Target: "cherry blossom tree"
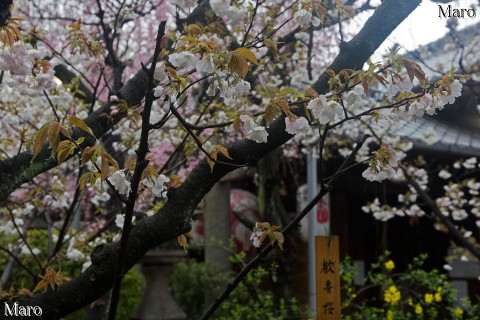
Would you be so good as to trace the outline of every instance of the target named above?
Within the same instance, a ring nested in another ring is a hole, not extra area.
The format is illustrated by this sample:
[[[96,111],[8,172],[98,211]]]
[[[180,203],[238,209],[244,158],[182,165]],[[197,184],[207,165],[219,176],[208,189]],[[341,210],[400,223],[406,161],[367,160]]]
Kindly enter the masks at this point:
[[[34,279],[32,289],[18,284],[9,291],[2,291],[2,296],[23,306],[39,306],[43,311],[40,318],[57,319],[87,305],[112,289],[109,318],[114,320],[123,276],[149,250],[175,238],[185,246],[193,212],[208,191],[226,174],[240,167],[255,167],[268,153],[284,145],[286,154],[298,153],[301,148],[317,147],[321,160],[325,153],[335,149],[346,159],[332,177],[320,177],[321,190],[309,206],[283,229],[265,222],[256,224],[252,237],[254,246],[264,246],[203,317],[208,317],[258,261],[270,250],[284,243],[284,237],[344,172],[357,165],[368,166],[363,175],[367,180],[380,181],[395,177],[402,172],[409,180],[408,169],[402,170],[401,162],[411,145],[391,136],[399,119],[411,121],[426,114],[433,115],[460,96],[464,77],[451,72],[439,80],[428,79],[418,64],[392,51],[384,61],[374,62],[368,59],[397,26],[419,5],[420,1],[383,1],[377,8],[368,1],[175,0],[80,1],[2,1],[0,20],[0,71],[1,143],[0,166],[1,232],[12,240],[2,247],[10,266],[17,263]],[[29,228],[42,220],[47,231],[48,249],[44,253],[29,240]],[[68,281],[57,267],[65,258],[83,265],[82,273]],[[355,35],[351,30],[352,18],[364,11],[374,11]],[[373,89],[385,91],[385,99],[374,101],[369,94]],[[33,272],[25,262],[34,259],[37,272]],[[14,271],[9,267],[4,270],[2,281]]]

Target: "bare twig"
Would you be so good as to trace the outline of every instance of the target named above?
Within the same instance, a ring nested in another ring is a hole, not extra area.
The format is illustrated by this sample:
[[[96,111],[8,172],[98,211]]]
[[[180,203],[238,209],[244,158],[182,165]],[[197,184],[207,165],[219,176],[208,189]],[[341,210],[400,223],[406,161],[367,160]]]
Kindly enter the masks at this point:
[[[200,320],[205,320],[210,318],[210,317],[222,303],[239,284],[243,279],[261,260],[269,252],[276,246],[267,244],[260,251],[236,276],[227,286],[224,290],[215,300],[204,314],[200,318]],[[319,192],[289,224],[281,230],[282,234],[285,234],[289,232],[306,216],[322,197],[328,193],[331,188],[326,186],[335,182],[338,175],[334,175],[328,182],[327,184],[322,184]],[[358,152],[368,136],[364,136],[351,153],[344,161],[337,171],[340,172],[352,162],[357,152]]]
[[[148,81],[144,107],[142,115],[142,124],[141,135],[138,149],[136,151],[137,155],[137,159],[133,175],[131,181],[131,188],[126,206],[124,223],[121,236],[117,259],[115,267],[114,278],[108,316],[108,320],[115,320],[116,316],[116,312],[120,296],[121,284],[124,272],[124,268],[127,243],[132,226],[132,219],[139,186],[143,171],[147,167],[148,163],[146,157],[149,150],[148,139],[150,128],[150,117],[152,105],[155,97],[153,96],[154,80],[154,73],[155,69],[161,49],[161,40],[165,32],[166,21],[162,21],[158,28],[156,43],[152,62],[148,72]]]

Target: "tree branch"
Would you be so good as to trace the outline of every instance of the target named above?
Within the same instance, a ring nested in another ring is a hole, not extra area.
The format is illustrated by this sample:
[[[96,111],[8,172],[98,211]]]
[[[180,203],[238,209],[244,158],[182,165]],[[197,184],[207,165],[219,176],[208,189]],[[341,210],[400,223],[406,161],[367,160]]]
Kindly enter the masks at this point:
[[[321,189],[313,199],[305,206],[301,212],[297,214],[293,220],[284,228],[281,231],[284,235],[290,232],[312,209],[322,198],[325,194],[329,193],[329,188],[326,186],[333,184],[337,179],[340,173],[354,161],[356,155],[363,145],[366,140],[369,136],[364,136],[358,143],[354,149],[337,170],[337,171],[327,183],[321,185]],[[205,320],[209,318],[230,294],[240,283],[243,279],[261,260],[269,252],[277,246],[268,244],[263,247],[263,248],[237,275],[227,286],[224,290],[215,300],[199,320]]]
[[[417,192],[422,198],[432,211],[432,214],[447,228],[451,238],[458,244],[471,252],[475,256],[480,260],[480,250],[476,246],[463,236],[461,232],[456,228],[455,224],[450,221],[447,217],[443,215],[438,207],[435,202],[426,191],[422,189],[418,183],[410,176],[406,170],[402,166],[402,170],[407,180],[407,181]]]

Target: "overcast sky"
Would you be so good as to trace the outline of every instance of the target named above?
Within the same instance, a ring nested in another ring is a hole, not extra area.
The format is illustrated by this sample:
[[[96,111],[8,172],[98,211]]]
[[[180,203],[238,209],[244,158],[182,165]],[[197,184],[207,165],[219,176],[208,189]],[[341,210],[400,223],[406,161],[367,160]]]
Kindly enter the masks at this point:
[[[448,19],[443,18],[439,18],[439,13],[438,4],[428,0],[424,0],[420,6],[399,26],[385,42],[379,51],[384,53],[388,47],[392,47],[394,43],[398,43],[404,48],[409,51],[415,49],[418,45],[426,44],[444,36],[447,32],[446,23]],[[459,0],[455,1],[451,1],[452,8],[470,8],[474,7],[477,15],[474,19],[467,18],[465,19],[457,19],[459,24],[459,28],[476,23],[480,23],[480,8],[478,0]],[[368,17],[364,15],[363,17],[359,17],[362,22]],[[441,4],[446,9],[448,4]]]

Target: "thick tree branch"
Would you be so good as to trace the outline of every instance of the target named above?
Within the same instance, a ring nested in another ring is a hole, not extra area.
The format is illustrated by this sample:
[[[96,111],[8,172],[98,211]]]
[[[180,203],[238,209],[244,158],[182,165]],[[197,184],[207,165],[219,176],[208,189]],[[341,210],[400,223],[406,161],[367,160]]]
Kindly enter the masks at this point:
[[[46,143],[42,150],[32,163],[33,156],[31,152],[23,152],[9,159],[0,162],[0,201],[4,200],[17,188],[24,183],[31,181],[36,176],[53,168],[58,164],[55,158],[50,158],[51,151]],[[92,130],[94,134],[97,138],[101,137],[126,115],[119,113],[110,119],[104,116],[110,113],[111,102],[107,102],[99,109],[90,114],[85,120],[87,124]],[[134,106],[139,104],[142,100],[145,94],[147,81],[147,75],[143,70],[139,70],[135,76],[127,82],[123,88],[119,91],[119,96],[127,102],[129,106]],[[83,131],[78,129],[74,130],[73,139],[77,139],[82,136],[86,138],[82,147],[92,144],[95,141]]]
[[[420,4],[421,0],[401,1],[396,1],[386,0],[376,9],[374,14],[368,20],[365,25],[351,41],[340,43],[340,52],[329,68],[337,72],[344,69],[361,69],[367,60],[397,26]],[[327,73],[323,73],[317,81],[313,84],[312,88],[319,92],[326,87],[330,77]]]
[[[363,65],[385,39],[419,4],[421,0],[416,0],[401,2],[390,0],[383,2],[376,10],[374,15],[367,21],[364,27],[350,42],[342,43],[340,53],[329,68],[337,72],[344,69],[361,69]],[[24,152],[14,157],[0,162],[0,201],[6,200],[7,196],[22,184],[28,182],[39,174],[49,170],[57,165],[56,159],[50,157],[50,151],[46,144],[33,163],[31,152]],[[127,101],[129,107],[139,104],[143,99],[147,83],[147,75],[140,69],[135,76],[126,83],[119,93],[120,97]],[[90,115],[86,120],[87,125],[91,128],[97,138],[104,134],[124,116],[120,113],[110,120],[100,114],[110,113],[111,102],[107,102],[98,110]],[[196,21],[200,23],[205,22],[205,11],[210,10],[209,1],[203,0],[186,20],[187,24]],[[312,86],[318,92],[328,92],[327,82],[330,76],[324,72]],[[86,134],[82,130],[77,130],[74,135],[75,139]]]
[[[421,187],[411,176],[403,167],[402,169],[403,173],[407,179],[408,184],[410,184],[422,198],[432,211],[432,214],[444,225],[445,225],[451,238],[459,245],[467,249],[476,257],[480,260],[480,249],[462,235],[462,233],[458,230],[456,226],[448,217],[444,216],[435,202],[426,191],[421,188]]]
[[[73,82],[77,75],[71,71],[63,64],[59,64],[54,67],[55,75],[58,78],[65,84],[69,84]],[[78,85],[78,91],[74,93],[76,97],[88,103],[92,103],[94,96],[84,83],[83,81],[79,80]]]

